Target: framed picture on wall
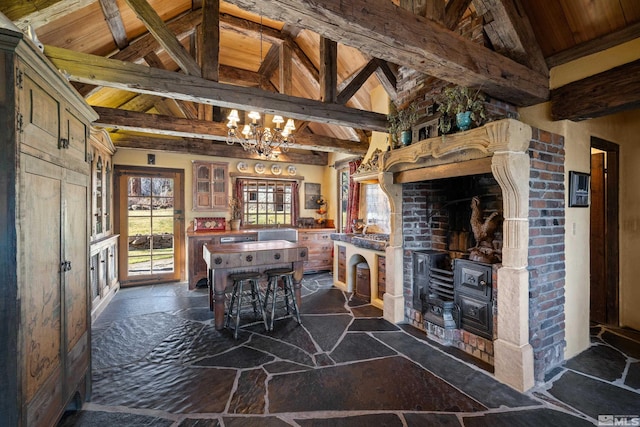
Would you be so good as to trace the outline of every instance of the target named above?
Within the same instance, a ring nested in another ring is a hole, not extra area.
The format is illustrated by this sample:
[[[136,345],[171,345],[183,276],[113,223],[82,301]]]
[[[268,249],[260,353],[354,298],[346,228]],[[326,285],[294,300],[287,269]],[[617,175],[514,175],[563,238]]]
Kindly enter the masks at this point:
[[[304,207],[306,209],[317,209],[319,206],[317,201],[320,197],[321,193],[321,184],[317,183],[305,183],[304,186],[305,191],[304,200],[305,200]]]
[[[568,207],[589,207],[589,201],[590,174],[581,172],[571,171],[569,173],[569,200]]]
[[[417,142],[425,139],[434,137],[438,135],[438,118],[436,118],[431,120],[417,125],[412,128],[412,142]]]

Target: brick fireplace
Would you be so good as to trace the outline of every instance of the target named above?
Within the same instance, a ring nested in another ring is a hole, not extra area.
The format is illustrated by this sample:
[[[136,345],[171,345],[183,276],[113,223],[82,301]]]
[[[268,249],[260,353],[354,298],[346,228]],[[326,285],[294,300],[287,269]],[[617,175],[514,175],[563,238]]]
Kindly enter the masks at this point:
[[[380,155],[379,170],[369,172],[376,175],[381,187],[389,197],[391,226],[389,245],[386,250],[387,270],[386,292],[384,296],[384,317],[393,322],[407,321],[424,329],[422,308],[414,307],[413,264],[410,258],[412,249],[436,249],[451,236],[430,226],[425,198],[413,190],[433,180],[488,174],[495,180],[501,190],[502,236],[502,261],[495,273],[498,292],[494,338],[486,343],[493,351],[494,374],[497,379],[519,390],[527,390],[549,370],[563,361],[564,331],[564,153],[562,137],[536,130],[514,119],[504,119],[466,132],[429,139]]]

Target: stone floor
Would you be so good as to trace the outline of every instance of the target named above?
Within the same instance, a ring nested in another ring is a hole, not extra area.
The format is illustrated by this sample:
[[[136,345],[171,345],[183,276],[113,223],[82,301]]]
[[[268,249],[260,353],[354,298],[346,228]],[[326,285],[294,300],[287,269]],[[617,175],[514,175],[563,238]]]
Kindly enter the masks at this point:
[[[548,382],[523,395],[496,381],[481,365],[462,354],[427,340],[422,332],[405,325],[394,325],[382,319],[380,309],[349,299],[349,295],[332,286],[332,276],[327,274],[305,276],[303,286],[302,326],[289,316],[276,321],[273,332],[265,333],[263,323],[254,322],[251,310],[237,341],[229,330],[215,331],[205,289],[189,291],[185,283],[122,289],[93,325],[92,356],[93,391],[91,400],[80,411],[67,413],[58,426],[173,426],[188,427],[299,426],[304,427],[393,426],[577,426],[597,424],[599,415],[640,415],[640,333],[593,327],[591,347],[549,375]]]

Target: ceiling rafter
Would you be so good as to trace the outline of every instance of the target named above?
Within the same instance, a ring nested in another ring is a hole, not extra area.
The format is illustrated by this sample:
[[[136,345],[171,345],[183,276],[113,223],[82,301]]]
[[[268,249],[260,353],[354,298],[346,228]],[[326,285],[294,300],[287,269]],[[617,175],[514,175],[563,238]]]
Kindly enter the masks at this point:
[[[548,77],[549,71],[541,49],[537,41],[529,20],[521,5],[519,0],[472,0],[477,12],[484,17],[484,30],[496,51],[525,65]]]
[[[534,104],[547,100],[549,93],[547,77],[542,74],[488,49],[449,30],[437,23],[402,9],[387,0],[352,0],[347,5],[341,0],[326,0],[322,2],[309,2],[305,0],[271,0],[267,9],[259,0],[229,0],[229,2],[251,12],[264,14],[270,18],[286,22],[294,22],[325,37],[356,48],[364,53],[393,62],[399,62],[417,71],[468,87],[482,87],[484,92],[496,98],[521,106]]]
[[[120,49],[125,48],[128,44],[128,40],[127,36],[119,9],[115,0],[99,0],[105,19],[116,45]]]
[[[226,141],[228,127],[223,123],[181,118],[165,115],[151,114],[100,107],[93,107],[99,115],[99,119],[95,121],[94,125],[108,128],[178,137],[205,139],[215,141]],[[296,134],[295,149],[329,152],[337,152],[351,154],[365,154],[368,145],[352,141],[311,134]]]
[[[147,29],[156,39],[164,49],[185,73],[195,76],[201,76],[201,71],[200,67],[195,60],[179,41],[173,32],[168,27],[146,0],[124,0],[134,12],[139,19],[144,23]]]
[[[178,138],[153,136],[144,134],[141,135],[118,131],[109,133],[111,139],[116,147],[149,150],[157,150],[195,155],[200,155],[265,160],[257,154],[246,151],[241,147],[236,145],[232,146],[225,144],[216,144],[208,140],[189,138]],[[290,150],[289,152],[279,154],[278,161],[292,163],[325,166],[328,164],[328,153],[324,152],[301,152]]]
[[[386,115],[303,98],[274,93],[252,88],[241,87],[214,82],[194,76],[151,68],[141,65],[108,59],[100,56],[81,53],[46,45],[45,54],[70,80],[142,93],[146,93],[231,108],[248,110],[259,109],[271,114],[277,113],[297,119],[386,132]]]

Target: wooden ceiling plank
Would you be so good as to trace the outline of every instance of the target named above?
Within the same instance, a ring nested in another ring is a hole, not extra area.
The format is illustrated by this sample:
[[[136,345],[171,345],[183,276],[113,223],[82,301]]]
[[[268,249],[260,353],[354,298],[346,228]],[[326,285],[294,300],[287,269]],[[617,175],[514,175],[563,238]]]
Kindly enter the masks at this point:
[[[201,71],[199,66],[195,60],[184,47],[172,31],[168,27],[146,0],[124,0],[134,12],[139,19],[144,23],[148,30],[157,40],[171,57],[180,67],[185,73],[195,76],[201,76]]]
[[[123,132],[110,132],[110,136],[112,141],[116,147],[125,148],[147,150],[155,150],[193,155],[202,155],[246,159],[265,160],[257,154],[246,151],[241,147],[236,145],[228,145],[224,143],[213,143],[209,140],[194,139],[186,138],[160,138],[147,135],[134,135]],[[304,152],[290,152],[279,154],[277,161],[282,162],[323,166],[328,165],[328,153],[313,153],[314,155]]]
[[[319,70],[315,66],[311,60],[306,54],[300,47],[299,45],[292,40],[288,40],[287,43],[289,43],[293,53],[292,60],[297,63],[300,68],[310,76],[309,79],[311,81],[315,81],[317,86],[318,91],[320,87],[319,82]]]
[[[551,91],[551,113],[553,121],[566,119],[575,121],[599,117],[633,109],[640,108],[640,60],[631,62],[555,89]]]
[[[356,48],[368,55],[404,65],[422,73],[437,76],[443,80],[469,87],[482,87],[483,91],[495,98],[521,106],[536,104],[549,99],[548,78],[542,74],[488,49],[445,28],[437,23],[399,8],[387,0],[353,0],[347,3],[341,0],[326,0],[322,2],[311,2],[304,0],[271,0],[268,8],[264,8],[260,0],[228,0],[233,4],[255,13],[260,12],[270,18],[297,24],[318,33],[322,36]]]
[[[424,12],[418,14],[421,16],[425,16],[426,18],[434,20],[438,22],[443,22],[444,18],[445,10],[445,0],[424,0],[424,7],[423,5]]]
[[[319,72],[320,92],[320,98],[323,102],[330,103],[335,103],[337,99],[337,42],[321,36],[320,43],[320,68]]]
[[[342,89],[337,97],[337,103],[341,104],[345,104],[362,86],[366,81],[375,71],[378,67],[378,61],[375,59],[371,59],[349,82],[344,89]]]
[[[279,67],[280,61],[280,49],[278,45],[271,45],[270,49],[265,56],[262,62],[259,70],[258,75],[264,77],[260,79],[260,87],[264,90],[268,90],[267,87],[268,87],[267,83],[275,71]]]
[[[485,18],[484,31],[489,38],[494,48],[498,52],[547,76],[549,71],[541,49],[537,41],[530,22],[519,0],[472,0],[477,10],[482,10]]]
[[[471,0],[449,0],[445,7],[445,13],[443,21],[445,26],[451,30],[454,30],[456,27],[471,3]]]
[[[125,48],[128,44],[128,40],[126,32],[119,9],[115,0],[99,0],[105,19],[116,45],[120,49]]]
[[[251,38],[258,38],[262,37],[263,40],[272,44],[281,44],[287,36],[283,32],[254,22],[227,14],[220,14],[220,26],[222,30],[236,33]]]

